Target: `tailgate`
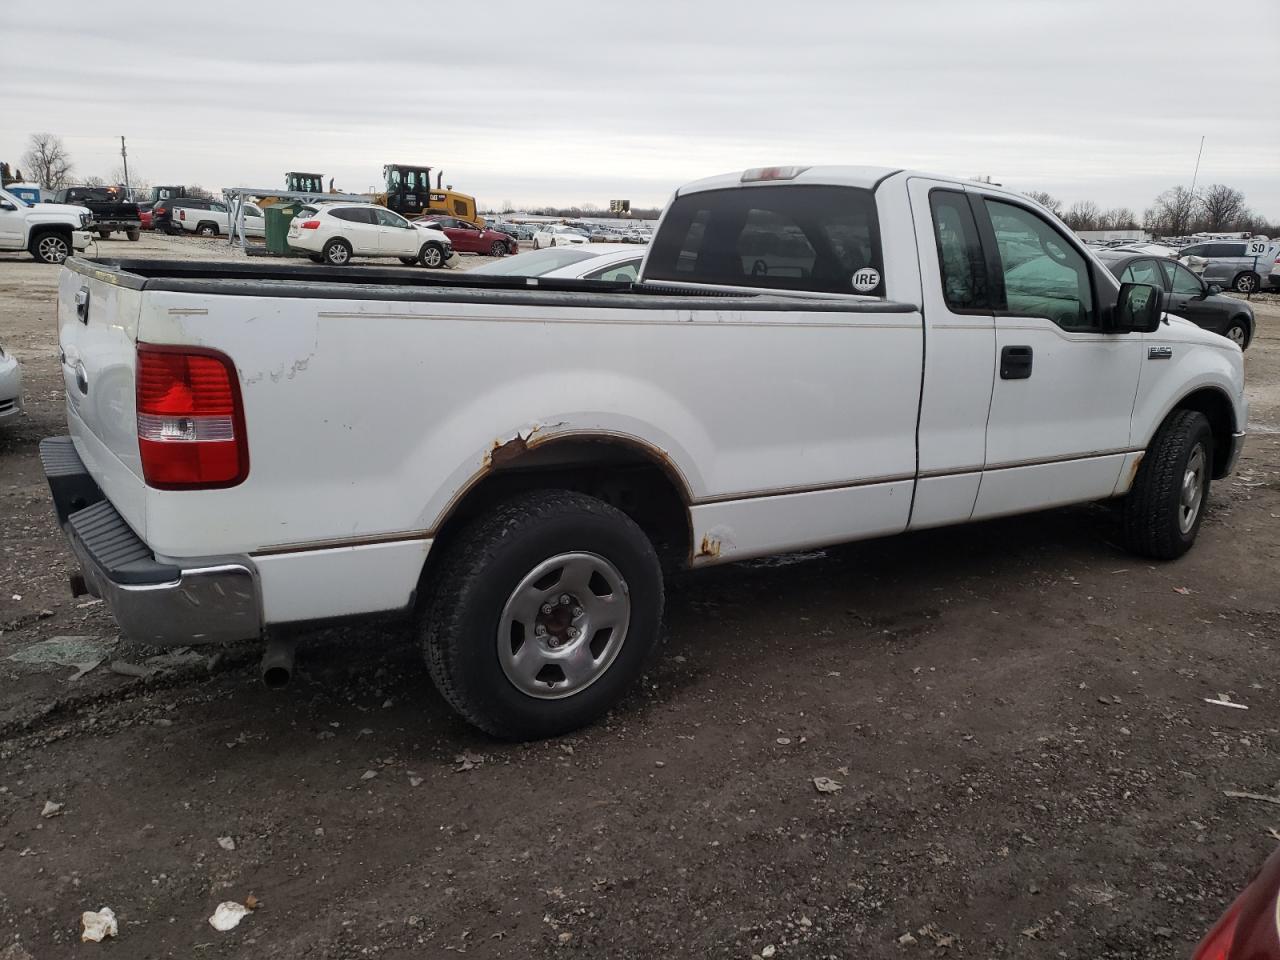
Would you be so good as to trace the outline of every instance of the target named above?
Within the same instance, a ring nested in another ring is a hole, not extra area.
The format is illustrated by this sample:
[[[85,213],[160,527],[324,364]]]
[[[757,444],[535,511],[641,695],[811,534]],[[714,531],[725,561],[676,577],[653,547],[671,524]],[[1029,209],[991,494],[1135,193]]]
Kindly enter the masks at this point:
[[[144,492],[137,438],[135,386],[136,344],[142,292],[102,279],[111,275],[94,271],[90,263],[73,261],[86,270],[82,274],[69,265],[62,269],[59,281],[58,326],[69,430],[79,455],[101,489],[134,530],[144,536]]]

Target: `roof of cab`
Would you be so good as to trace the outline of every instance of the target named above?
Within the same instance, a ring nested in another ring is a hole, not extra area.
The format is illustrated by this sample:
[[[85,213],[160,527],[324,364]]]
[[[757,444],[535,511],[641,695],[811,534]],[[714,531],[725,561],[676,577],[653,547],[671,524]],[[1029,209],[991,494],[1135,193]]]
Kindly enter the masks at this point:
[[[747,171],[736,171],[699,180],[679,188],[675,195],[680,196],[695,192],[744,186],[775,184],[804,184],[854,187],[874,190],[883,180],[898,174],[917,176],[932,180],[963,184],[967,182],[961,178],[893,167],[841,165],[798,166],[799,172],[795,176],[786,178],[754,180],[744,183],[742,177]],[[983,183],[983,188],[1001,192],[1010,192],[997,184]]]

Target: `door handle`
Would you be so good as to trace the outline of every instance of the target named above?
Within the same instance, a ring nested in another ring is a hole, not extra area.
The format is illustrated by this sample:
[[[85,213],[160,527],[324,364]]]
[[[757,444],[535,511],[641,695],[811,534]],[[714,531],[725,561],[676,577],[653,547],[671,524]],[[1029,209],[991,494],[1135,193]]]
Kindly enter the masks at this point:
[[[1000,377],[1007,380],[1028,379],[1032,374],[1033,354],[1032,347],[1025,345],[1010,345],[1002,348],[1000,362]]]

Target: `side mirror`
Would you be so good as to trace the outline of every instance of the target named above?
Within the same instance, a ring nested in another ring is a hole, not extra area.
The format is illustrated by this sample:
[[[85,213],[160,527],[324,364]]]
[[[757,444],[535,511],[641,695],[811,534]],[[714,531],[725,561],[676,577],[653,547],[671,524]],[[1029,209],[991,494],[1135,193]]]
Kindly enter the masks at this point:
[[[1111,332],[1124,333],[1149,333],[1157,330],[1164,313],[1164,291],[1150,284],[1122,283],[1112,315]]]
[[[8,201],[0,201],[0,210],[10,211],[11,212],[16,211],[17,207],[13,204]]]
[[[1205,290],[1205,296],[1213,296],[1222,293],[1222,287],[1214,282],[1213,284],[1209,284]]]

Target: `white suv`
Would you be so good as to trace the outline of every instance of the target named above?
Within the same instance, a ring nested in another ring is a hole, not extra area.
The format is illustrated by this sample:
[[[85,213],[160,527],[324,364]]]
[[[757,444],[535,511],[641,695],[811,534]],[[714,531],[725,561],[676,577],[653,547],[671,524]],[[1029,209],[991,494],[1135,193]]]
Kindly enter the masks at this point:
[[[439,229],[411,222],[394,212],[374,203],[329,202],[305,207],[291,221],[288,237],[289,248],[308,254],[313,261],[338,266],[349,264],[353,257],[395,257],[407,265],[419,263],[427,267],[453,266],[458,260],[447,236]]]
[[[92,216],[88,208],[75,205],[44,203],[33,205],[8,191],[0,190],[0,250],[27,250],[39,261],[49,264],[60,264],[75,251],[87,249],[93,236],[86,228]]]

